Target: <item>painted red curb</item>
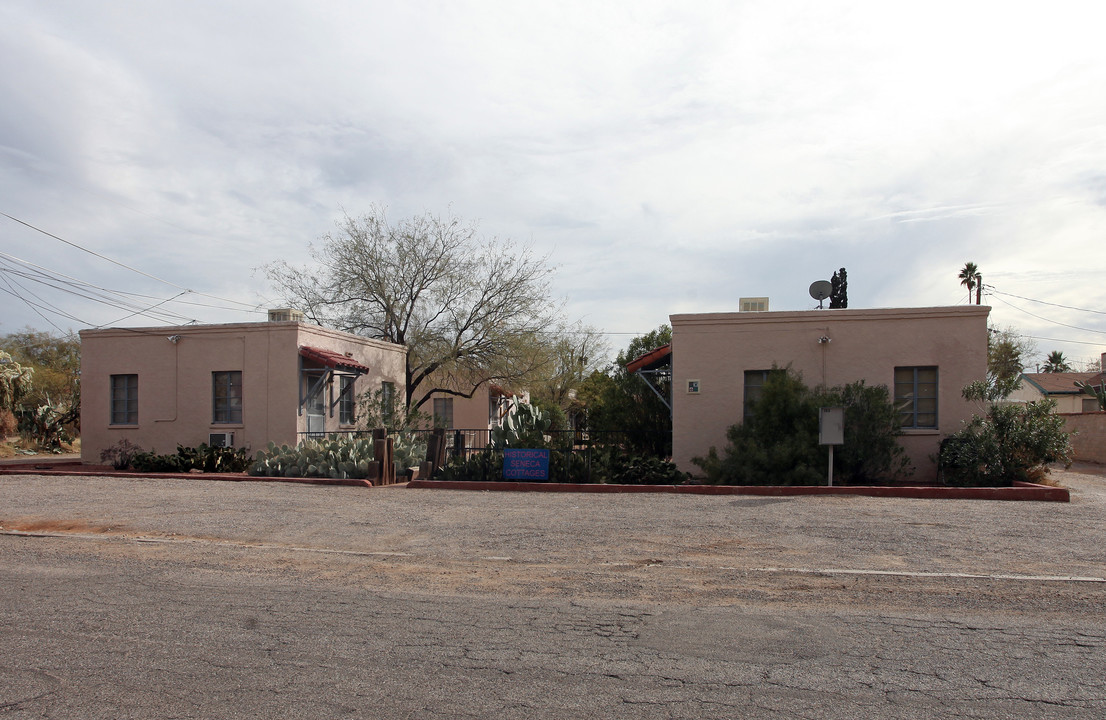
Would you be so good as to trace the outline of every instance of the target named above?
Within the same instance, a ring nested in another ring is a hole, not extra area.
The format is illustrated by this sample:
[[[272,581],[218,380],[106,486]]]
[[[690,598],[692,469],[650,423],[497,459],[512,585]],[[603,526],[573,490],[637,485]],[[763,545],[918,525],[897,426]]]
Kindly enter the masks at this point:
[[[407,484],[407,488],[482,491],[613,493],[656,493],[713,495],[796,496],[851,495],[878,497],[924,499],[953,499],[1070,502],[1070,494],[1067,489],[1026,483],[1015,483],[1014,487],[987,488],[981,487],[960,488],[956,487],[916,486],[895,487],[889,486],[757,486],[655,485],[580,484],[560,483],[451,481],[413,480]]]
[[[130,471],[98,470],[75,470],[38,468],[31,466],[8,465],[0,467],[0,475],[40,475],[129,478],[134,479],[180,479],[184,478],[240,482],[277,482],[324,485],[331,485],[365,487],[373,487],[371,481],[360,479],[303,478],[256,476],[234,473],[145,473]]]

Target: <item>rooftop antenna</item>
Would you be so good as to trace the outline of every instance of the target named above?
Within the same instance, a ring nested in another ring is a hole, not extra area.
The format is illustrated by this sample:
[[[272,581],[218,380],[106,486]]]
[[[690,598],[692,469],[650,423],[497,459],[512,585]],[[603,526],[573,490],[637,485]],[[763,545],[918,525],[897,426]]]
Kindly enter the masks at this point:
[[[818,309],[823,309],[823,300],[831,295],[832,289],[832,282],[824,280],[820,280],[812,283],[809,288],[809,293],[811,297],[819,302]]]

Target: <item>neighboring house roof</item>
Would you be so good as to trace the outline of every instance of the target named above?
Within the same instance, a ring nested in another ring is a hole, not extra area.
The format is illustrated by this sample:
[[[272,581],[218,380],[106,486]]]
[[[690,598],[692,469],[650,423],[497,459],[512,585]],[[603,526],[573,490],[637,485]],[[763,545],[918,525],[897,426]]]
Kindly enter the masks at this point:
[[[300,346],[300,356],[319,363],[329,368],[351,370],[360,373],[367,373],[371,368],[343,354],[334,351],[307,346]]]
[[[1088,372],[1065,372],[1063,373],[1023,373],[1022,378],[1044,395],[1071,395],[1082,394],[1082,390],[1075,386],[1075,382],[1096,383],[1101,379],[1102,373]]]
[[[632,374],[640,370],[652,370],[663,365],[668,363],[671,355],[671,344],[666,344],[639,356],[625,366],[628,372]]]

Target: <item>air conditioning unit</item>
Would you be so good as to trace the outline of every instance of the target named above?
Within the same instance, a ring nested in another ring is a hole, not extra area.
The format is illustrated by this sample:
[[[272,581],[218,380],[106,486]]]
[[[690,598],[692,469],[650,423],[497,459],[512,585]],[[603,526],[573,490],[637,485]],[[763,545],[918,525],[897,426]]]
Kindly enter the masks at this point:
[[[268,310],[268,322],[286,322],[293,321],[302,323],[305,322],[305,312],[291,308],[279,308]]]
[[[208,444],[211,447],[234,447],[234,432],[224,432],[222,433],[210,433]]]

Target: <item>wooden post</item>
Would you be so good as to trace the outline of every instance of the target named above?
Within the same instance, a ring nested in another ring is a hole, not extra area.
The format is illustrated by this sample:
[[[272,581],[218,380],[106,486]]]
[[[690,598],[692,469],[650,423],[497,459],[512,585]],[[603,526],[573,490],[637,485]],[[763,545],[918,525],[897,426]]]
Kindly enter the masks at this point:
[[[420,465],[420,477],[426,479],[431,479],[438,469],[444,465],[446,448],[444,428],[435,428],[428,439],[426,461]]]

